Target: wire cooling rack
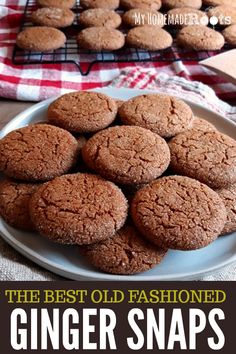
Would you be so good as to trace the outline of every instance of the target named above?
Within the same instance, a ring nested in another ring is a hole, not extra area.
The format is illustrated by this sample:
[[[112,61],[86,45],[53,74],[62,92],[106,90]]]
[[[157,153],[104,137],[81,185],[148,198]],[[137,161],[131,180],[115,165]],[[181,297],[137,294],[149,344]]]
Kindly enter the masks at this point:
[[[76,37],[80,29],[78,22],[79,16],[82,10],[79,4],[80,0],[77,0],[76,4],[73,10],[75,14],[75,20],[72,26],[63,30],[67,38],[67,41],[64,47],[50,52],[40,52],[26,51],[22,50],[15,45],[12,59],[13,63],[17,65],[37,64],[44,63],[48,64],[59,63],[72,63],[76,65],[82,75],[88,75],[93,65],[97,63],[110,63],[133,62],[175,62],[180,60],[189,61],[200,61],[208,58],[218,53],[227,50],[226,46],[220,51],[213,52],[205,51],[192,51],[180,48],[176,45],[175,40],[173,46],[167,49],[153,52],[144,50],[139,50],[131,48],[123,48],[120,50],[111,52],[105,51],[96,51],[86,50],[79,48],[76,41]],[[27,0],[20,30],[33,26],[31,22],[31,13],[37,9],[36,0]],[[174,38],[175,36],[175,31],[170,28],[169,30]]]

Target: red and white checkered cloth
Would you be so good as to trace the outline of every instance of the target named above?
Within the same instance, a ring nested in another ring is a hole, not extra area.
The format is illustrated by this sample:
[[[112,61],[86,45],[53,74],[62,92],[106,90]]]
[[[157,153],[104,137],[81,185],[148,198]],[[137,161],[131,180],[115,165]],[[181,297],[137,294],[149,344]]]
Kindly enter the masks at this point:
[[[123,69],[128,67],[131,68],[131,78],[136,67],[135,81],[129,85],[133,88],[137,83],[139,87],[145,75],[145,83],[142,84],[142,88],[147,88],[154,77],[161,74],[161,77],[166,74],[165,78],[177,76],[180,78],[185,78],[188,82],[197,81],[210,85],[211,87],[221,99],[229,101],[236,98],[236,87],[222,79],[207,69],[202,67],[195,62],[157,63],[144,63],[141,68],[152,69],[151,77],[147,76],[151,73],[146,71],[139,72],[138,64],[123,63],[107,64],[96,64],[88,76],[81,76],[77,68],[74,64],[48,64],[26,65],[25,66],[15,65],[11,62],[12,53],[19,27],[21,21],[26,0],[0,0],[0,97],[10,98],[20,100],[40,101],[50,97],[60,95],[73,90],[89,89],[108,85],[114,78],[118,77]],[[127,80],[124,81],[127,87]],[[196,86],[195,82],[192,86]]]

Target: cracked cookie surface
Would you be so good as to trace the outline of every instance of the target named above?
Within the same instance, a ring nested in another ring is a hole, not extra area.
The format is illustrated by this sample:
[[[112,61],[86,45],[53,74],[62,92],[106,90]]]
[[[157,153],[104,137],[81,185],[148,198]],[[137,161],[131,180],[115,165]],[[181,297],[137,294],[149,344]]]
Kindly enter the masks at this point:
[[[160,9],[162,4],[161,1],[162,0],[121,0],[120,3],[121,6],[127,9],[131,9],[135,8],[140,9],[159,10]]]
[[[222,232],[222,235],[229,233],[230,233],[236,230],[236,184],[233,184],[227,188],[219,190],[216,190],[216,191],[223,201],[225,205],[227,213],[227,219],[226,223]]]
[[[186,7],[190,7],[196,9],[200,9],[202,5],[202,0],[166,0],[162,0],[162,5],[168,8],[169,9],[179,8]]]
[[[75,138],[68,132],[60,128],[45,124],[35,124],[11,132],[0,140],[0,170],[10,177],[26,181],[45,181],[61,175],[69,171],[72,166],[76,163],[79,151],[79,146]]]
[[[82,254],[86,256],[90,263],[101,270],[105,272],[113,274],[130,275],[146,271],[151,269],[162,261],[167,251],[159,248],[148,241],[136,230],[132,224],[127,224],[114,235],[113,237],[90,246],[83,247]]]
[[[91,9],[84,11],[80,14],[79,20],[79,24],[83,26],[84,27],[90,27],[99,26],[111,28],[115,28],[119,27],[122,21],[120,15],[114,11],[105,9],[97,8],[99,9]]]
[[[45,7],[43,8],[38,9],[32,13],[31,18],[32,22],[35,24],[43,26],[49,26],[57,28],[61,28],[69,26],[73,23],[75,17],[74,13],[70,10],[65,8],[54,8],[52,7],[50,8]]]
[[[236,183],[236,141],[229,137],[216,131],[207,132],[194,130],[190,130],[175,137],[168,142],[171,153],[171,159],[170,168],[176,173],[182,174],[196,179],[216,189],[223,188],[229,185]]]
[[[90,50],[96,51],[107,50],[111,51],[113,50],[117,50],[123,47],[125,43],[125,38],[124,34],[120,31],[113,28],[109,28],[96,26],[97,27],[89,27],[82,30],[77,36],[77,40],[79,47]]]
[[[193,121],[191,129],[202,131],[204,132],[209,131],[217,131],[216,127],[212,124],[206,120],[202,118],[200,118],[195,116]]]
[[[105,95],[100,93],[82,91],[80,92],[75,92],[66,94],[60,97],[50,104],[47,114],[49,122],[72,132],[82,133],[95,132],[105,128],[111,124],[115,120],[117,112],[117,105],[113,99]]]
[[[82,245],[97,242],[112,236],[124,225],[127,216],[128,208],[127,200],[121,190],[114,184],[92,174],[80,174],[66,175],[57,178],[45,184],[35,193],[31,199],[30,208],[31,218],[38,232],[56,242],[66,244],[75,244]]]
[[[122,17],[122,21],[128,26],[133,27],[146,25],[150,25],[150,18],[156,19],[155,20],[155,26],[159,27],[163,27],[165,23],[165,19],[163,14],[154,10],[146,9],[142,9],[137,8],[126,11]]]
[[[193,114],[191,108],[181,100],[174,97],[158,94],[151,94],[147,95],[138,96],[125,102],[119,109],[119,116],[124,124],[140,126],[160,135],[165,138],[169,138],[177,134],[190,128],[193,121]]]
[[[114,10],[118,8],[119,6],[120,0],[80,0],[80,4],[83,8],[87,9],[94,8],[100,8]]]
[[[82,150],[82,155],[84,160],[89,167],[93,169],[104,177],[115,182],[123,184],[134,184],[147,183],[160,176],[168,167],[170,160],[170,155],[167,143],[159,136],[144,128],[131,126],[118,126],[111,127],[98,133],[88,140]]]
[[[221,232],[226,222],[226,209],[221,199],[218,194],[205,185],[188,177],[176,176],[169,177],[164,177],[153,182],[136,193],[131,205],[131,214],[135,224],[142,234],[152,242],[160,247],[184,250],[193,250],[207,246],[217,238]]]
[[[28,231],[34,231],[34,226],[30,219],[29,206],[29,202],[32,195],[40,186],[36,184],[24,183],[16,182],[9,179],[4,180],[0,181],[0,214],[5,221],[10,225],[16,228]]]
[[[76,1],[77,0],[37,0],[38,5],[42,7],[46,7],[62,8],[66,8],[70,9],[71,8],[75,5]]]
[[[192,49],[199,51],[204,50],[219,50],[223,47],[225,42],[224,38],[221,33],[214,30],[203,25],[193,25],[191,26],[187,26],[181,29],[177,36],[177,40],[178,44],[184,47]]]

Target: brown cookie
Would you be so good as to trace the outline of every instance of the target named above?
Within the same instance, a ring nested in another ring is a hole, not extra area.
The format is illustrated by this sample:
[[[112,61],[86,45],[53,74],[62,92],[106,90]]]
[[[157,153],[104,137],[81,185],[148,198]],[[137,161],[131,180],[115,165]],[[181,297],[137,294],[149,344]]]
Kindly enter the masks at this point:
[[[236,4],[235,0],[203,0],[203,3],[204,5],[213,6],[223,5],[236,6]]]
[[[83,26],[84,27],[97,27],[101,26],[102,27],[115,28],[119,27],[122,21],[120,15],[114,11],[105,9],[99,9],[91,9],[84,11],[80,14],[79,20],[79,24]]]
[[[127,101],[119,108],[119,115],[123,123],[129,125],[136,125],[150,130],[165,138],[169,138],[188,129],[191,125],[193,120],[193,114],[191,108],[181,100],[174,97],[158,94],[150,94],[146,95],[138,96]]]
[[[122,18],[123,22],[126,26],[133,27],[141,26],[146,25],[153,25],[159,27],[163,27],[165,24],[165,19],[163,14],[157,11],[146,9],[132,9],[130,10],[125,12]]]
[[[151,269],[161,262],[166,254],[166,250],[163,250],[145,240],[135,228],[133,225],[125,225],[122,229],[117,232],[114,237],[108,239],[92,245],[83,247],[82,254],[86,256],[89,261],[92,265],[105,272],[113,274],[130,275],[146,271]]]
[[[171,167],[175,173],[182,174],[196,179],[208,185],[213,188],[223,188],[231,184],[236,183],[236,141],[227,136],[216,131],[206,132],[194,130],[190,130],[178,135],[169,142],[169,146],[171,151]]]
[[[117,50],[123,47],[125,43],[125,38],[123,33],[117,30],[112,28],[100,27],[90,27],[83,30],[78,34],[77,41],[80,48],[86,49],[94,51],[109,50],[109,51],[113,50]]]
[[[42,26],[47,26],[57,28],[61,28],[70,26],[73,22],[75,17],[74,13],[70,10],[65,8],[55,8],[51,7],[51,8],[44,7],[37,10],[33,12],[31,16],[31,20],[34,24]]]
[[[213,16],[217,18],[218,20],[218,24],[223,26],[227,26],[231,25],[236,24],[236,7],[224,5],[223,5],[213,8],[209,9],[209,10],[207,13],[209,18],[213,17]]]
[[[65,8],[69,9],[73,8],[76,2],[76,0],[37,0],[37,4],[42,7],[50,7],[61,8]]]
[[[38,232],[56,242],[66,244],[76,244],[81,245],[94,243],[113,236],[124,224],[127,217],[128,205],[125,197],[119,188],[112,183],[105,180],[98,176],[87,174],[77,173],[79,174],[66,175],[59,177],[41,186],[35,194],[31,197],[30,208],[31,218]]]
[[[133,28],[129,31],[126,38],[126,42],[127,46],[134,48],[142,49],[152,51],[162,50],[167,48],[171,46],[173,42],[173,38],[172,37],[168,32],[163,29],[162,29],[157,26],[151,26],[145,25],[147,26],[141,26]]]
[[[225,189],[217,190],[216,191],[223,201],[226,208],[227,214],[227,219],[226,223],[222,232],[222,235],[230,233],[236,230],[236,184],[234,184]]]
[[[46,124],[35,124],[37,125],[32,125],[12,131],[0,140],[0,170],[10,177],[26,181],[45,181],[68,172],[75,163],[78,156],[78,144],[75,138],[68,132],[62,129]]]
[[[212,124],[206,120],[202,118],[194,117],[193,123],[192,124],[191,129],[193,129],[205,132],[212,131],[217,131],[216,127]]]
[[[48,51],[55,50],[63,46],[66,41],[66,37],[63,32],[57,29],[52,27],[42,26],[36,26],[34,27],[30,27],[25,29],[17,35],[16,43],[18,47],[25,50],[36,51]]]
[[[226,222],[226,212],[224,204],[218,194],[205,185],[193,179],[180,176],[171,176],[169,177],[164,177],[153,182],[137,192],[132,202],[131,209],[131,215],[137,227],[143,235],[153,243],[160,247],[184,250],[193,250],[207,246],[217,238],[221,232]]]
[[[189,7],[183,7],[179,8],[176,8],[169,10],[167,14],[168,18],[168,23],[175,26],[183,28],[184,27],[192,25],[202,25],[207,26],[209,21],[207,14],[205,12]]]
[[[47,114],[49,122],[70,131],[80,133],[96,132],[107,127],[115,120],[117,112],[117,105],[113,99],[101,93],[83,91],[79,91],[66,94],[60,97],[50,104]]]
[[[87,9],[94,8],[101,8],[105,9],[114,10],[118,8],[119,6],[120,0],[80,0],[80,4],[83,8]]]
[[[115,100],[118,110],[119,108],[124,102],[124,100],[116,99]]]
[[[224,30],[222,33],[227,43],[231,46],[236,47],[236,24],[230,26],[225,29]]]
[[[180,30],[177,36],[177,43],[182,46],[186,48],[193,49],[198,51],[209,50],[220,50],[224,45],[224,37],[218,32],[212,29],[202,25],[193,25],[191,26],[187,26]]]
[[[98,133],[88,140],[82,151],[82,155],[84,160],[89,167],[93,169],[105,178],[117,183],[126,184],[135,184],[146,183],[160,176],[168,167],[170,160],[168,145],[162,138],[148,130],[140,127],[128,126],[111,127]]]
[[[143,9],[154,10],[158,10],[160,9],[162,5],[161,0],[120,0],[120,4],[123,8],[128,9]]]
[[[163,6],[169,9],[180,8],[185,7],[189,7],[197,9],[200,9],[202,6],[202,0],[166,0],[162,0],[162,2]]]
[[[0,180],[0,214],[3,219],[10,225],[16,228],[28,231],[33,231],[34,227],[32,223],[30,218],[29,207],[29,202],[31,197],[34,192],[38,189],[39,185],[35,184],[23,183],[13,181],[8,179]]]

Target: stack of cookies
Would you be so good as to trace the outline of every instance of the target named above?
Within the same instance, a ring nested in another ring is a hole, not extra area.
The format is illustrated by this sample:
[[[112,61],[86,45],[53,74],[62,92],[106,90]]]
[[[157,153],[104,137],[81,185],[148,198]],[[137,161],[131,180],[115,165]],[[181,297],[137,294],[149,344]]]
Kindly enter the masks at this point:
[[[0,182],[0,215],[11,226],[28,231],[36,231],[53,242],[79,246],[78,257],[85,256],[91,264],[103,271],[115,274],[134,274],[148,270],[160,263],[169,249],[174,249],[186,251],[199,249],[208,245],[221,235],[236,230],[236,141],[218,132],[214,126],[201,118],[194,117],[192,110],[185,102],[174,97],[156,94],[138,96],[125,102],[115,100],[101,93],[80,91],[63,95],[50,104],[47,112],[48,122],[28,126],[11,132],[0,141],[0,170],[7,176]]]
[[[59,29],[65,29],[73,24],[79,49],[94,51],[117,51],[125,46],[143,50],[154,51],[163,50],[172,46],[173,42],[173,34],[176,35],[176,42],[179,46],[197,51],[212,50],[219,50],[224,46],[225,42],[234,47],[236,43],[236,4],[234,0],[140,0],[80,0],[79,16],[75,7],[76,0],[38,0],[38,9],[32,13],[31,20],[35,26],[26,28],[17,36],[17,45],[23,49],[36,52],[52,51],[64,46],[67,40],[65,34]],[[220,32],[208,27],[209,23],[219,25]],[[75,23],[75,13],[77,13],[78,23]],[[201,6],[211,6],[206,8]]]

